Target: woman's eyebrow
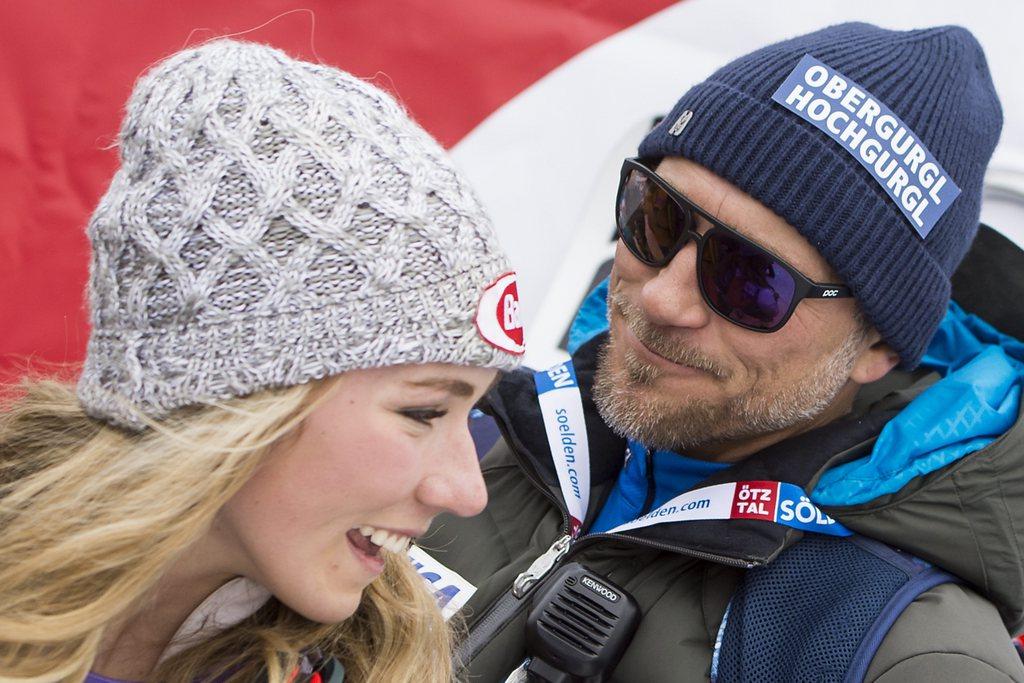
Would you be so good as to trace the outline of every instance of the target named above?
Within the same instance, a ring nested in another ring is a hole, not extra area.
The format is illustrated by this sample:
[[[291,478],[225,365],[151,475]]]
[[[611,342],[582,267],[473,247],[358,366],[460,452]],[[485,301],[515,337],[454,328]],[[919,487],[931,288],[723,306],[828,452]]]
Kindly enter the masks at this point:
[[[407,384],[414,387],[430,388],[445,391],[459,397],[468,397],[473,395],[475,391],[474,387],[468,383],[461,380],[442,378],[432,378],[428,379],[415,381],[408,381]]]

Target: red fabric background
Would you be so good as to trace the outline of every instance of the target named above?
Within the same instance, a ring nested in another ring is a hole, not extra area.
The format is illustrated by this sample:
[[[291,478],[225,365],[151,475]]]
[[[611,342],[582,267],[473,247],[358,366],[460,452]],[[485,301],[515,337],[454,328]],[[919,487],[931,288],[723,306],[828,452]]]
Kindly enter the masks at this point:
[[[88,330],[83,291],[87,277],[88,247],[83,228],[117,165],[115,142],[122,107],[137,76],[149,65],[177,50],[222,35],[246,31],[240,38],[273,44],[299,57],[339,66],[396,93],[419,122],[449,147],[458,141],[490,113],[558,65],[594,43],[672,4],[671,0],[308,0],[299,6],[313,10],[287,13],[297,5],[279,0],[16,0],[0,7],[0,376],[10,380],[38,361],[64,363],[83,358]]]

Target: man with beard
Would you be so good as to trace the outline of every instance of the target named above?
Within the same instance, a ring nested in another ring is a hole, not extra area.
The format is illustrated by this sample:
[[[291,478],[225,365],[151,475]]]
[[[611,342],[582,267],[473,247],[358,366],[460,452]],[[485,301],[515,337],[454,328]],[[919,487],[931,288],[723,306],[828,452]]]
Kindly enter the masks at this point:
[[[1024,374],[1024,346],[964,309],[995,313],[1000,320],[1020,320],[1021,300],[968,286],[950,302],[951,278],[977,235],[983,172],[998,138],[1003,117],[980,46],[966,30],[954,26],[901,32],[847,23],[769,46],[730,63],[686,93],[623,166],[615,209],[619,238],[612,273],[588,304],[606,295],[608,330],[590,330],[570,361],[545,371],[510,374],[489,394],[487,407],[504,437],[481,461],[491,501],[482,515],[466,520],[441,517],[421,543],[432,556],[424,573],[445,598],[462,603],[470,631],[460,655],[478,680],[584,681],[584,661],[613,681],[849,680],[1024,681],[1024,670],[1008,636],[1024,624],[1024,584],[1018,516],[1024,509],[1024,423],[1018,419]],[[1024,253],[984,232],[974,251],[1009,284],[1024,265]],[[613,652],[614,631],[630,621],[630,605],[640,618],[623,651]]]

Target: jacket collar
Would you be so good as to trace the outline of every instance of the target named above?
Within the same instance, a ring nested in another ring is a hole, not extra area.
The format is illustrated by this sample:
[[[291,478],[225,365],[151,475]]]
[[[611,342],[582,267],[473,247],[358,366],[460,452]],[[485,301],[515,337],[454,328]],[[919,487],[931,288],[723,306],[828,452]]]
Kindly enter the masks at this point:
[[[206,598],[186,619],[172,638],[169,645],[161,656],[160,661],[164,660],[235,625],[258,611],[271,597],[271,592],[259,584],[243,577],[236,577],[220,587]]]
[[[839,420],[773,445],[706,480],[703,485],[756,480],[785,481],[810,490],[824,469],[867,452],[884,425],[899,410],[884,410]],[[749,564],[768,563],[785,548],[802,537],[802,531],[763,521],[736,519],[659,524],[631,531],[626,535],[689,554],[699,553]],[[489,410],[523,467],[540,479],[564,510],[565,506],[549,448],[531,369],[520,369],[506,376],[488,396]],[[591,458],[591,508],[587,516],[591,521],[604,501],[600,495],[619,474],[624,460],[626,441],[604,423],[592,398],[592,391],[599,352],[608,339],[604,332],[585,344],[572,356],[580,388]]]

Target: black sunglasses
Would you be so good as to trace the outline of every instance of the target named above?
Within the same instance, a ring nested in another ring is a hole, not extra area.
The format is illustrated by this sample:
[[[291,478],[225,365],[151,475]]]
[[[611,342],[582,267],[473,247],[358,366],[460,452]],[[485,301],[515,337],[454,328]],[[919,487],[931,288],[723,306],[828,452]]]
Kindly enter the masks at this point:
[[[652,267],[663,267],[692,240],[697,244],[697,266],[699,287],[704,300],[713,311],[741,327],[760,332],[771,333],[783,327],[803,298],[835,299],[853,297],[846,285],[815,283],[784,261],[704,211],[644,164],[638,157],[623,161],[616,205],[617,230],[622,242],[637,259]],[[699,217],[703,217],[712,227],[702,234],[697,232]]]

